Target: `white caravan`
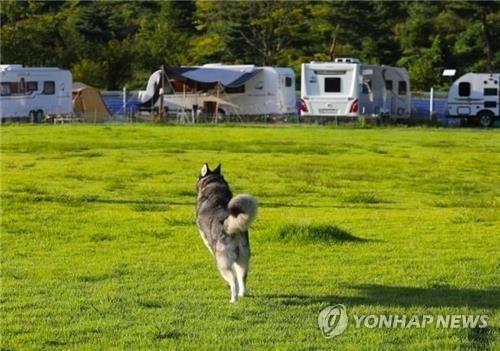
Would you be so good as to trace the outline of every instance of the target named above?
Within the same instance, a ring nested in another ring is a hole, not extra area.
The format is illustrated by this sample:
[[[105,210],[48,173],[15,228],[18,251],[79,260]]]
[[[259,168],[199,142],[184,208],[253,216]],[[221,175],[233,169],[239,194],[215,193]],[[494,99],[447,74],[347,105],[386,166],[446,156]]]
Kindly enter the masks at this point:
[[[2,121],[10,119],[19,119],[24,117],[28,117],[33,121],[42,121],[45,115],[67,115],[72,113],[72,76],[70,71],[64,70],[54,67],[25,67],[15,64],[9,64],[7,65],[0,65],[0,117]]]
[[[467,73],[456,80],[452,85],[449,91],[447,101],[447,115],[451,117],[476,120],[481,126],[486,127],[493,125],[494,121],[500,117],[500,88],[499,84],[500,78],[500,73]]]
[[[357,117],[361,115],[380,118],[405,119],[410,118],[411,108],[411,99],[409,78],[406,69],[393,67],[361,64],[358,59],[350,58],[338,58],[333,62],[313,62],[306,64],[302,64],[301,91],[301,115],[308,117],[324,120],[334,117]]]
[[[163,83],[161,70],[154,72],[149,79],[146,90],[139,92],[140,109],[147,110],[158,109],[160,105],[160,87],[164,89],[164,107],[169,113],[182,114],[188,112],[195,120],[198,112],[202,112],[209,116],[220,115],[252,116],[259,115],[278,115],[297,114],[295,88],[295,75],[292,69],[288,68],[266,67],[257,67],[253,65],[235,65],[207,64],[202,66],[190,67],[172,67],[164,69],[165,77]]]

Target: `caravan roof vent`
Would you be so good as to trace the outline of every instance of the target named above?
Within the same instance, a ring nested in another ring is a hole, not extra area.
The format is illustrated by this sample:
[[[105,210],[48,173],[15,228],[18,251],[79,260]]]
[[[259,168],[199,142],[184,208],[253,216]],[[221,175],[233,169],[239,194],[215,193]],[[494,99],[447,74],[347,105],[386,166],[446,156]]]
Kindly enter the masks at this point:
[[[360,60],[355,58],[336,58],[335,61],[335,63],[360,63]]]

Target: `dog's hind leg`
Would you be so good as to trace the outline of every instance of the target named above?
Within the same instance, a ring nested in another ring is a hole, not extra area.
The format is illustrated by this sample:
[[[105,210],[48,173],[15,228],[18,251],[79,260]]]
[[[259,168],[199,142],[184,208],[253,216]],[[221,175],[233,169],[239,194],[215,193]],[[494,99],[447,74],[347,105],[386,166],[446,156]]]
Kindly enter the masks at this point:
[[[243,246],[245,247],[240,247],[239,255],[237,259],[234,264],[234,268],[236,275],[238,283],[239,296],[244,296],[248,295],[246,284],[249,267],[250,252],[247,246]]]
[[[236,277],[231,267],[233,264],[234,260],[227,256],[222,253],[217,253],[216,258],[217,266],[222,276],[228,283],[230,287],[231,291],[231,297],[230,302],[233,303],[237,301],[238,297],[238,289]]]

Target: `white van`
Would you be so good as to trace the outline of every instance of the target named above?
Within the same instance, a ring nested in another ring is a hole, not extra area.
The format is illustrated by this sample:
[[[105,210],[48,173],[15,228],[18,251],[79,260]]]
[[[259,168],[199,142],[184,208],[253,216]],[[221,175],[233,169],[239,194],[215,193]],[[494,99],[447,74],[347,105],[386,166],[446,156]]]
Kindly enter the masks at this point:
[[[72,113],[72,76],[70,71],[64,70],[54,67],[25,67],[15,64],[10,64],[6,65],[0,65],[0,117],[2,121],[27,117],[34,121],[42,121],[45,115],[68,115]]]
[[[358,59],[350,58],[338,58],[333,62],[313,62],[306,64],[302,64],[301,91],[301,116],[325,119],[333,117],[357,117],[361,115],[378,118],[409,119],[411,111],[411,102],[410,85],[407,71],[403,68],[361,64]]]
[[[149,79],[146,89],[139,92],[140,109],[149,110],[159,107],[159,90],[164,83],[164,107],[171,113],[190,111],[200,108],[210,115],[216,112],[222,115],[280,115],[297,114],[295,88],[295,75],[292,69],[276,67],[257,67],[253,65],[235,65],[207,64],[202,66],[190,67],[171,67],[165,68],[165,82],[161,82],[161,70],[154,72]]]
[[[486,127],[493,125],[494,121],[500,117],[500,91],[499,87],[500,77],[500,73],[467,73],[456,80],[452,85],[449,91],[447,101],[447,111],[448,117],[460,118],[466,120],[471,119],[477,121],[481,126]]]

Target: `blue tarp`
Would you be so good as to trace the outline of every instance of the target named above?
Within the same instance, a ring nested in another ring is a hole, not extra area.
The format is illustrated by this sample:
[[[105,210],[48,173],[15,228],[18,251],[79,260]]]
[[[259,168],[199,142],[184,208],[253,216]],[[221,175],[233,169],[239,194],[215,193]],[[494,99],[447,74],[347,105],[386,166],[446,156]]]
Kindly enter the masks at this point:
[[[430,102],[428,98],[412,98],[412,106],[414,110],[416,116],[420,117],[425,116],[429,116],[430,112]],[[433,109],[434,113],[437,117],[444,117],[446,114],[446,109],[447,99],[435,98],[434,101],[434,105]]]
[[[177,68],[167,68],[166,73],[169,78],[180,80],[189,80],[194,82],[214,84],[219,83],[227,87],[237,87],[242,85],[262,70],[258,68],[229,68],[207,67],[181,67]]]
[[[123,96],[103,96],[103,99],[110,112],[114,115],[124,114],[123,107]],[[140,103],[136,98],[128,98],[126,105],[127,112],[133,111],[137,110]]]
[[[103,100],[104,100],[108,108],[112,113],[113,115],[123,113],[123,98],[120,96],[103,96]],[[416,99],[412,99],[412,106],[417,117],[429,116],[429,99],[423,98]],[[446,108],[445,110],[446,103],[446,99],[434,99],[434,112],[436,116],[441,117],[445,116]],[[132,98],[127,100],[127,111],[136,110],[141,103],[136,99]],[[300,98],[297,101],[298,106],[300,106]]]

